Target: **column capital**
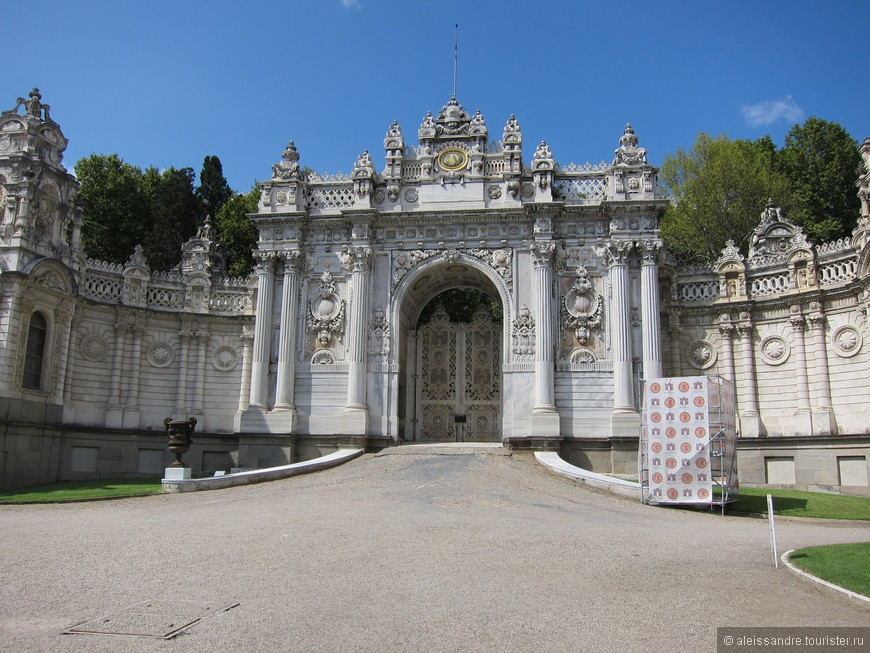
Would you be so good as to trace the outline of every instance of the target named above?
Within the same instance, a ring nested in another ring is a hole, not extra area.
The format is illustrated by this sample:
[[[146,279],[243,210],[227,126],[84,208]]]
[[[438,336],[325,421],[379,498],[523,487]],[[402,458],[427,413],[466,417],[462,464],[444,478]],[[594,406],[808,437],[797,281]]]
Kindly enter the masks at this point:
[[[303,269],[305,257],[303,252],[299,250],[286,250],[278,253],[278,257],[282,260],[284,268],[284,274],[298,273]]]
[[[342,253],[340,256],[342,266],[350,272],[357,272],[370,270],[372,263],[372,248],[364,246],[355,246],[353,247],[345,245],[342,249]]]
[[[609,266],[614,266],[627,265],[629,256],[635,245],[634,242],[626,240],[611,240],[607,241],[600,241],[595,249],[597,255],[608,263]]]
[[[554,242],[550,241],[532,242],[530,248],[532,255],[535,268],[552,267],[556,246]]]
[[[635,249],[638,251],[641,257],[641,264],[647,266],[652,266],[658,264],[664,244],[661,239],[648,239],[644,241],[639,241],[634,244]]]
[[[256,266],[256,271],[257,275],[263,275],[274,271],[274,266],[278,256],[276,251],[254,251],[254,257],[257,261]]]

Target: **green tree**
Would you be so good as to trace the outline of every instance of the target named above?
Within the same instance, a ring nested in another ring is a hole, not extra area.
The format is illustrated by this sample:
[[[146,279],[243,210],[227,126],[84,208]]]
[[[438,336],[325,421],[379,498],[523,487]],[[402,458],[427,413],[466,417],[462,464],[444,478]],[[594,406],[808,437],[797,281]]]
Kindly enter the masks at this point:
[[[672,200],[661,222],[662,237],[675,258],[682,263],[712,262],[718,257],[729,239],[734,241],[746,251],[749,238],[769,197],[788,213],[793,205],[787,179],[775,167],[776,150],[772,140],[767,136],[756,141],[730,140],[724,134],[714,138],[701,132],[691,150],[680,149],[674,154],[666,157],[661,167],[660,178],[666,192]]]
[[[221,161],[216,155],[205,156],[199,179],[200,183],[196,190],[197,195],[203,204],[207,215],[215,219],[219,210],[234,194],[223,174]]]
[[[227,255],[227,262],[228,274],[232,276],[246,276],[250,274],[254,265],[253,250],[257,247],[258,230],[247,216],[257,211],[258,202],[260,194],[259,188],[256,183],[250,192],[239,195],[234,195],[226,201],[215,216],[215,226],[217,238],[224,248]]]
[[[79,160],[73,167],[80,186],[75,198],[77,203],[83,210],[85,218],[82,230],[82,243],[86,256],[96,259],[120,264],[126,262],[137,244],[143,241],[150,222],[150,202],[142,184],[143,174],[140,168],[125,163],[117,154],[105,155],[92,154]]]
[[[795,125],[786,136],[784,146],[777,154],[777,168],[788,178],[796,204],[787,215],[789,219],[802,226],[810,239],[818,243],[834,240],[848,236],[856,226],[860,210],[860,202],[855,189],[856,171],[861,163],[857,142],[838,124],[810,116],[802,125]]]
[[[150,201],[150,223],[142,244],[147,261],[153,270],[167,270],[179,263],[181,256],[181,245],[196,234],[198,226],[205,220],[203,205],[195,193],[194,182],[195,174],[192,168],[175,169],[171,167],[159,172],[153,168],[148,169],[144,176],[144,181]]]

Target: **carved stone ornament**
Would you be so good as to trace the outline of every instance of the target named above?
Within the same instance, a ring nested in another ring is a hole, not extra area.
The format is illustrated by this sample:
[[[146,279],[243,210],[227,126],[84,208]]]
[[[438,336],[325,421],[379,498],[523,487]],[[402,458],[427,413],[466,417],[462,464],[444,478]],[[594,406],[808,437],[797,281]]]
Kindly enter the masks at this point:
[[[790,345],[782,336],[768,336],[762,340],[759,346],[760,354],[763,361],[768,365],[777,366],[786,362],[790,355]]]
[[[630,123],[627,124],[623,134],[620,139],[620,146],[615,151],[615,156],[612,165],[638,165],[647,163],[646,152],[645,148],[637,147],[638,139]]]
[[[489,187],[488,192],[489,197],[494,200],[500,199],[502,195],[502,191],[500,187],[495,185]]]
[[[418,201],[419,196],[419,192],[415,189],[409,189],[404,196],[406,201],[413,203]]]
[[[703,370],[712,367],[716,362],[718,358],[718,354],[714,346],[706,340],[694,341],[689,347],[688,352],[688,361],[690,365],[696,369]]]
[[[586,347],[578,347],[573,349],[569,357],[570,363],[594,363],[597,359],[593,350]]]
[[[220,371],[227,372],[233,370],[237,365],[239,358],[237,350],[233,347],[229,345],[222,345],[214,349],[212,356],[212,364],[214,368]]]
[[[153,343],[146,351],[146,359],[150,365],[156,368],[165,368],[172,364],[176,355],[173,347],[168,343],[162,341]]]
[[[273,179],[280,180],[299,179],[299,155],[293,140],[291,140],[282,154],[282,160],[272,166],[273,174]]]
[[[326,347],[335,335],[343,332],[345,301],[341,299],[337,295],[333,278],[329,271],[324,271],[321,277],[319,288],[315,298],[308,301],[308,326],[309,332],[316,334],[317,339],[321,346]]]
[[[108,352],[108,346],[106,341],[102,336],[95,334],[86,334],[81,338],[79,346],[82,356],[87,360],[96,362],[104,360]]]
[[[312,354],[311,361],[311,365],[328,365],[336,363],[336,357],[333,351],[328,349],[319,349]]]
[[[512,344],[512,352],[515,357],[521,360],[532,360],[535,354],[535,321],[528,306],[522,305],[520,308],[518,317],[513,321]]]
[[[863,339],[861,333],[854,327],[850,325],[844,325],[835,329],[832,335],[832,343],[835,353],[839,356],[845,358],[849,358],[856,355],[862,349]]]
[[[587,270],[583,265],[577,268],[577,276],[570,291],[564,297],[563,304],[565,313],[564,318],[564,325],[566,329],[573,330],[576,339],[582,345],[586,345],[592,329],[601,325],[603,298],[595,292],[589,279]]]
[[[386,319],[384,310],[379,307],[374,310],[373,317],[369,329],[369,355],[372,360],[385,361],[389,359],[390,351],[390,326]]]

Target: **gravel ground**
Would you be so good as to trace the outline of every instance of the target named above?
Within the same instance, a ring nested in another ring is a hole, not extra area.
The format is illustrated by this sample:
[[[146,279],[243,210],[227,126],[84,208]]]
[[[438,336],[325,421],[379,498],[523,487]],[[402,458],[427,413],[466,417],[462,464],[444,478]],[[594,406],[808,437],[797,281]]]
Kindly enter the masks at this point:
[[[64,505],[0,506],[0,650],[20,652],[261,651],[414,651],[715,651],[716,626],[870,626],[870,611],[822,593],[784,569],[772,568],[767,521],[684,510],[656,508],[581,488],[545,472],[528,457],[483,455],[456,451],[456,455],[368,455],[329,471],[264,484],[216,491]],[[239,607],[213,615],[170,640],[125,636],[59,634],[78,623],[158,598],[177,613],[186,599]],[[779,551],[819,544],[870,540],[868,525],[785,520],[778,522]]]

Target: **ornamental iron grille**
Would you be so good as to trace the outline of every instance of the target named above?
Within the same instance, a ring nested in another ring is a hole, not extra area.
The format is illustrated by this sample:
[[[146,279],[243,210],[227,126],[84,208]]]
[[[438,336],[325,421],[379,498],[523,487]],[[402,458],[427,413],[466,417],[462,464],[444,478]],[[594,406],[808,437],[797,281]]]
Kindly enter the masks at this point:
[[[439,307],[426,325],[420,328],[418,335],[418,352],[419,370],[417,431],[416,440],[429,442],[460,441],[500,441],[500,366],[501,354],[500,350],[501,328],[485,308],[479,309],[470,323],[451,323],[445,310]]]

